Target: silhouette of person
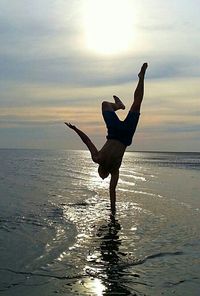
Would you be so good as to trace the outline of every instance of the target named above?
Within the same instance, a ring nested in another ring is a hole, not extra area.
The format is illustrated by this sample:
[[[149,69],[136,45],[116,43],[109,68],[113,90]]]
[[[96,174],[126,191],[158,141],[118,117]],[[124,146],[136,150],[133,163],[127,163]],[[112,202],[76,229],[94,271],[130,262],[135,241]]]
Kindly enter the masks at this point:
[[[139,79],[137,86],[134,93],[134,100],[130,109],[127,116],[124,121],[119,120],[116,111],[120,109],[124,110],[126,108],[122,102],[117,96],[113,96],[115,102],[102,101],[102,113],[108,132],[107,137],[107,141],[99,152],[96,147],[87,135],[75,126],[70,123],[65,122],[66,125],[77,133],[81,139],[85,144],[89,150],[93,161],[99,164],[98,171],[100,178],[105,179],[110,173],[111,175],[110,184],[109,188],[111,207],[112,214],[114,215],[116,210],[116,187],[118,182],[119,176],[119,170],[126,147],[131,145],[132,141],[138,122],[140,114],[140,109],[144,94],[144,79],[146,71],[148,64],[144,62],[138,75]]]

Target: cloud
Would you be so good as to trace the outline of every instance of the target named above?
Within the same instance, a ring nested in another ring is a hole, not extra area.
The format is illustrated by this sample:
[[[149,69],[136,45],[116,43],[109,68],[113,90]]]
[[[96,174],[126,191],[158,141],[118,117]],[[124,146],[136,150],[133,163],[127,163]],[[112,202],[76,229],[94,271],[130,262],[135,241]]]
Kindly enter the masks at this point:
[[[12,58],[5,55],[0,55],[1,79],[6,80],[15,81],[19,83],[25,82],[40,83],[51,83],[55,85],[82,86],[91,86],[89,87],[108,85],[116,85],[128,83],[136,79],[139,68],[144,60],[140,57],[128,56],[115,59],[96,58],[87,56],[74,54],[66,57],[38,58],[30,59]],[[168,56],[163,58],[162,55],[158,58],[151,56],[147,56],[145,60],[149,61],[148,77],[154,79],[160,78],[159,79],[175,77],[198,77],[199,73],[200,61],[196,57],[176,56]]]
[[[21,83],[37,83],[74,86],[103,86],[124,84],[136,79],[138,69],[142,62],[148,61],[150,64],[149,77],[154,79],[176,77],[197,77],[199,73],[200,62],[198,50],[200,43],[194,31],[191,31],[191,26],[187,26],[184,30],[177,29],[177,24],[179,20],[175,17],[173,8],[178,13],[180,7],[171,2],[161,3],[156,0],[150,6],[148,2],[136,3],[135,9],[142,12],[143,18],[137,20],[138,38],[129,53],[113,57],[99,56],[87,51],[84,44],[84,36],[81,25],[81,8],[85,2],[81,1],[65,1],[57,0],[52,2],[47,0],[30,2],[13,0],[10,7],[5,0],[0,5],[2,17],[0,23],[1,44],[0,55],[1,79]],[[184,22],[189,19],[184,10]],[[144,12],[143,5],[148,8]],[[162,34],[158,33],[157,30],[162,30]],[[158,8],[155,13],[154,5]]]
[[[134,2],[135,28],[137,32],[135,42],[129,52],[120,55],[110,56],[97,55],[86,50],[81,19],[81,10],[85,1],[76,0],[72,1],[60,0],[51,1],[45,0],[25,1],[13,0],[10,6],[6,0],[1,0],[0,5],[0,34],[1,38],[0,59],[1,74],[0,91],[0,122],[1,132],[10,144],[11,142],[6,135],[6,130],[11,136],[13,130],[25,140],[22,130],[33,145],[28,134],[32,128],[36,133],[40,126],[47,135],[52,127],[53,136],[57,137],[58,131],[65,120],[74,122],[85,130],[99,139],[101,135],[105,135],[105,128],[101,115],[100,106],[102,99],[111,100],[113,94],[121,95],[128,109],[132,101],[132,88],[137,84],[137,74],[142,63],[147,61],[149,65],[146,82],[145,97],[142,108],[142,114],[137,133],[136,143],[142,148],[142,139],[146,139],[146,145],[159,147],[170,142],[172,146],[176,138],[187,142],[186,134],[193,144],[198,145],[196,138],[198,134],[200,105],[199,100],[200,87],[199,74],[200,63],[199,18],[196,0],[192,0],[186,5],[185,1],[166,1],[154,0],[150,2],[146,0]],[[123,119],[124,113],[118,115]]]
[[[100,110],[90,107],[83,107],[79,108],[73,107],[60,107],[54,108],[56,107],[50,108],[52,107],[36,108],[19,107],[17,108],[2,108],[0,112],[0,128],[4,128],[10,126],[34,126],[35,124],[40,125],[47,125],[64,124],[64,121],[76,123],[74,124],[89,126],[87,125],[97,126],[102,122],[101,117]]]
[[[16,85],[11,91],[7,83],[3,93],[5,100],[0,111],[1,118],[5,120],[19,119],[29,121],[33,120],[42,122],[49,121],[56,122],[54,121],[76,120],[79,113],[78,122],[82,123],[86,121],[91,122],[97,121],[102,122],[101,112],[100,108],[102,100],[112,100],[112,95],[116,94],[121,97],[128,109],[132,102],[131,94],[133,86],[132,83],[123,85],[103,87],[98,87],[72,88],[48,85],[32,84],[25,84],[21,86]],[[183,124],[183,122],[194,125],[199,123],[199,116],[200,102],[197,97],[200,91],[200,84],[199,79],[188,79],[180,79],[151,80],[147,80],[145,90],[145,96],[142,108],[142,126],[148,129],[163,129],[172,123]],[[16,96],[14,102],[7,100],[11,96]],[[118,115],[123,119],[125,112],[121,111]],[[8,97],[5,96],[8,91]]]

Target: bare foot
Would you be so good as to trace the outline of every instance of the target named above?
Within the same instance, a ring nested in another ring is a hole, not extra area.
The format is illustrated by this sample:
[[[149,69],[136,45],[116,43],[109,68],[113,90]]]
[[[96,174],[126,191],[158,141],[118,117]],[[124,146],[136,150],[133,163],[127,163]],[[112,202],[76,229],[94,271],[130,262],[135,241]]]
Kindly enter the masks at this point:
[[[113,97],[115,101],[115,103],[120,107],[118,108],[124,110],[125,108],[125,106],[122,102],[117,96],[113,95]]]
[[[64,122],[68,127],[74,130],[75,130],[76,127],[70,123]]]
[[[146,64],[145,62],[142,66],[140,71],[138,75],[139,78],[143,78],[145,74],[146,70],[148,66],[147,62]]]

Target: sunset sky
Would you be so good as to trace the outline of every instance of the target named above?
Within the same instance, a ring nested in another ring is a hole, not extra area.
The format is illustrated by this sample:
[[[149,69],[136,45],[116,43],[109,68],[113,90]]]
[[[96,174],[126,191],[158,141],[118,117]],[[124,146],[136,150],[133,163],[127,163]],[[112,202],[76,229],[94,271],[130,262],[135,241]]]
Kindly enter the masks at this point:
[[[62,123],[68,120],[87,133],[99,148],[104,144],[106,133],[105,125],[102,119],[100,107],[102,100],[112,100],[113,93],[121,97],[128,110],[133,99],[132,94],[137,82],[137,74],[143,62],[148,62],[149,66],[146,77],[145,94],[139,125],[130,150],[193,151],[200,151],[200,20],[199,16],[200,4],[199,0],[83,0],[19,0],[0,0],[0,71],[1,75],[0,86],[0,148],[42,148],[81,149],[85,148],[77,136]],[[125,111],[120,111],[119,116],[122,120],[125,116]]]

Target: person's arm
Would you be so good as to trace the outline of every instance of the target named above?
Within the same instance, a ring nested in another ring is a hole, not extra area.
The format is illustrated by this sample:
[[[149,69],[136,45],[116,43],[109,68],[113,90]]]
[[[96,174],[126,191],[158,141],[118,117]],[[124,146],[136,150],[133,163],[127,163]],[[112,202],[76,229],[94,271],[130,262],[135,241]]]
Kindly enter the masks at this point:
[[[116,208],[115,204],[116,202],[116,187],[118,182],[119,176],[119,170],[115,171],[115,172],[111,174],[110,186],[109,188],[110,196],[111,208],[112,214],[115,214]]]
[[[87,147],[89,150],[91,154],[92,158],[93,161],[96,162],[98,161],[98,151],[97,149],[90,139],[85,133],[80,130],[75,126],[65,122],[65,123],[68,127],[72,129],[76,132]]]

